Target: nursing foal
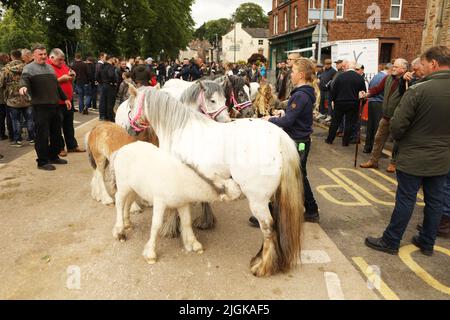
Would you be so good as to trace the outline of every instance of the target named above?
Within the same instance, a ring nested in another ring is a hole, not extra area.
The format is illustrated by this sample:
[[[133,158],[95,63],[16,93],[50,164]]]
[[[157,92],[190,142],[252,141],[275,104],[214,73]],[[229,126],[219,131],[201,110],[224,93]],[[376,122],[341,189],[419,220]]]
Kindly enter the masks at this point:
[[[106,185],[104,180],[108,178],[108,175],[105,175],[105,171],[110,162],[111,154],[125,145],[129,144],[138,140],[143,141],[150,142],[158,146],[158,138],[151,127],[143,131],[137,136],[131,136],[119,125],[109,122],[103,122],[95,127],[93,130],[86,135],[85,140],[86,148],[91,165],[95,170],[91,182],[91,194],[94,200],[101,202],[106,205],[114,203],[113,194],[111,190],[107,190]]]
[[[181,220],[181,233],[184,246],[187,251],[202,253],[204,248],[196,238],[192,228],[190,204],[198,202],[208,202],[237,199],[241,194],[228,194],[222,189],[217,188],[214,183],[205,177],[192,166],[188,166],[166,151],[148,143],[138,141],[125,146],[111,156],[110,174],[112,178],[110,182],[112,188],[117,190],[115,194],[117,218],[113,231],[114,238],[122,241],[126,239],[125,230],[131,228],[130,213],[130,208],[133,202],[139,197],[148,202],[153,204],[153,214],[150,238],[143,252],[143,256],[149,264],[154,264],[157,258],[156,251],[156,239],[163,222],[164,213],[166,209],[177,209]]]

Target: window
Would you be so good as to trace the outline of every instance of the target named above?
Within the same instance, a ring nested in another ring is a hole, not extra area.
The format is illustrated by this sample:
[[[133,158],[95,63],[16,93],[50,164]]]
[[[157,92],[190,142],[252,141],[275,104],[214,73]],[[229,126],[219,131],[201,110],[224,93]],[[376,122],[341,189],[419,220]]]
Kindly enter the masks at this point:
[[[275,35],[278,34],[278,15],[275,15],[273,19],[273,24],[274,24],[273,28],[273,32]]]
[[[264,45],[264,40],[258,40],[258,45],[260,46]]]
[[[337,0],[336,9],[336,18],[341,18],[341,20],[344,16],[344,0]]]
[[[308,10],[311,9],[315,9],[315,0],[308,0]],[[309,20],[308,18],[308,23],[310,23],[314,20]]]
[[[394,44],[392,43],[382,43],[381,45],[380,52],[380,56],[379,63],[382,64],[391,63],[392,56],[392,52]]]
[[[401,18],[401,14],[402,0],[392,0],[391,3],[391,10],[390,19],[393,20],[400,20]]]
[[[275,0],[275,3],[274,7],[277,8],[278,6],[278,2],[279,1]]]
[[[284,12],[284,31],[287,31],[288,29],[288,19],[287,12]]]
[[[298,26],[298,7],[295,7],[294,10],[294,25],[296,29]]]

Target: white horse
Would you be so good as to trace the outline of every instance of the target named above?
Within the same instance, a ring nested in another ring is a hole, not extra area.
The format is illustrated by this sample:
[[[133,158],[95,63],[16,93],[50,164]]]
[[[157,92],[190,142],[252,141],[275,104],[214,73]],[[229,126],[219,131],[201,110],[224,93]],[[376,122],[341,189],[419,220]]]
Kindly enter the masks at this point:
[[[225,123],[214,122],[180,103],[166,94],[156,90],[149,89],[139,93],[137,97],[130,97],[132,123],[127,126],[130,131],[149,122],[158,136],[161,147],[196,169],[203,176],[213,182],[216,188],[225,190],[226,194],[232,194],[239,188],[247,198],[253,215],[258,219],[264,238],[262,250],[251,260],[251,270],[254,275],[265,276],[290,270],[297,262],[301,245],[301,228],[303,216],[303,191],[298,155],[295,144],[284,131],[271,123],[255,119],[248,119]],[[272,198],[274,209],[272,215],[268,205]]]
[[[131,228],[130,213],[131,204],[139,197],[153,204],[153,214],[150,238],[143,252],[143,256],[149,264],[154,264],[157,258],[156,251],[156,239],[163,222],[164,213],[166,209],[177,209],[181,220],[181,232],[185,250],[203,253],[203,246],[197,239],[192,229],[191,220],[190,203],[203,201],[210,202],[224,200],[232,200],[240,196],[240,191],[230,196],[225,195],[222,190],[217,189],[212,182],[198,174],[195,169],[184,164],[167,152],[151,144],[139,141],[125,146],[120,149],[111,156],[110,173],[112,177],[111,189],[117,187],[115,196],[117,217],[113,232],[113,237],[122,241],[126,240],[125,230]]]

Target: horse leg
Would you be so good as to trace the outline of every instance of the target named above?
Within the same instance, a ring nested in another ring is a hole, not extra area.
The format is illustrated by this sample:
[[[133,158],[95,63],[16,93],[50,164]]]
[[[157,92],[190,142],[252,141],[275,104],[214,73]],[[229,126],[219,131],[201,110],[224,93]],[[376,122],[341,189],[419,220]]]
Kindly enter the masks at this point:
[[[179,235],[180,225],[180,221],[177,212],[173,209],[169,209],[166,215],[166,219],[160,231],[160,235],[165,238],[177,238]]]
[[[136,195],[134,192],[131,192],[127,197],[124,206],[124,212],[123,210],[124,218],[124,226],[125,230],[131,230],[132,228],[131,220],[130,219],[130,215],[132,204],[135,203]]]
[[[191,216],[190,205],[187,205],[182,207],[178,208],[178,212],[180,217],[181,223],[181,233],[183,242],[186,250],[189,251],[193,251],[199,253],[203,253],[203,248],[201,243],[197,239],[193,231],[192,226]]]
[[[141,207],[137,201],[134,201],[132,204],[130,209],[131,213],[138,213],[142,212],[143,209]]]
[[[93,199],[97,201],[101,201],[100,192],[100,178],[98,170],[96,169],[93,174],[91,181],[91,195]]]
[[[201,203],[201,208],[202,211],[200,216],[194,220],[193,225],[197,228],[202,230],[213,229],[215,225],[216,220],[214,215],[212,209],[211,205],[208,203]]]
[[[252,214],[258,219],[264,238],[262,247],[258,254],[252,259],[250,264],[251,272],[257,277],[273,275],[279,271],[279,247],[277,240],[276,232],[274,228],[273,220],[268,207],[268,200],[263,202],[249,199],[250,206]]]
[[[115,196],[116,200],[116,223],[114,227],[112,232],[114,238],[123,242],[126,240],[125,230],[124,225],[124,211],[128,195],[128,192],[122,191],[118,192],[117,192]]]
[[[160,229],[163,223],[164,216],[165,206],[161,201],[154,201],[153,208],[153,212],[152,223],[151,227],[150,238],[146,245],[143,252],[143,256],[147,263],[151,264],[155,264],[157,259],[156,250],[156,240]]]
[[[98,183],[100,195],[100,197],[99,201],[100,201],[105,205],[113,204],[114,203],[114,199],[109,195],[105,185],[105,173],[106,165],[105,161],[98,161],[98,166],[96,171],[98,171]]]

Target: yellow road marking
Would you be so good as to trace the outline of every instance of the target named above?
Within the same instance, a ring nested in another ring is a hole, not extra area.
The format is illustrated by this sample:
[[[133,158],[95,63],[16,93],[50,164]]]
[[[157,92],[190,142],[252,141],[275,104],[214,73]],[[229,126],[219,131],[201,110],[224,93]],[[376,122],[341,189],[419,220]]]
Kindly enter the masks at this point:
[[[398,184],[396,180],[382,173],[378,170],[374,169],[370,169],[370,171],[376,174],[394,185],[397,186]],[[419,192],[417,195],[417,198],[424,200],[424,198],[423,194]],[[425,206],[425,203],[421,202],[417,202],[417,205],[420,206]]]
[[[399,252],[399,256],[404,263],[419,277],[425,282],[432,287],[437,290],[446,294],[450,295],[450,287],[444,285],[438,281],[420,266],[412,259],[411,254],[414,252],[420,250],[417,247],[411,244],[412,245],[407,245],[400,248]],[[439,246],[434,246],[434,250],[445,254],[450,257],[450,250]]]
[[[344,183],[332,173],[328,170],[324,168],[320,168],[321,171],[338,184],[334,185],[321,185],[316,188],[318,192],[319,192],[328,200],[339,205],[348,206],[372,206],[367,200],[354,190],[350,187]],[[337,199],[330,194],[326,189],[330,188],[342,188],[345,190],[357,200],[356,202],[344,202]]]
[[[363,173],[357,170],[345,168],[336,168],[331,171],[357,191],[373,202],[389,206],[394,206],[396,202],[389,202],[380,200],[375,197],[363,188],[344,175],[342,171],[352,172],[358,175],[374,185],[383,191],[395,198],[395,192],[391,191],[390,189],[379,183],[377,181]]]
[[[387,300],[400,300],[399,298],[389,287],[382,279],[380,275],[378,275],[378,280],[379,284],[377,289],[383,297]],[[374,272],[373,271],[372,267],[368,265],[366,261],[361,257],[353,257],[352,259],[357,266],[358,266],[362,273],[366,276],[369,281],[373,281]]]

